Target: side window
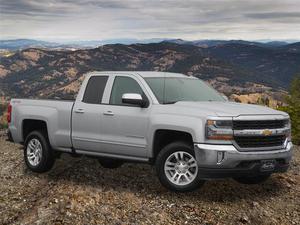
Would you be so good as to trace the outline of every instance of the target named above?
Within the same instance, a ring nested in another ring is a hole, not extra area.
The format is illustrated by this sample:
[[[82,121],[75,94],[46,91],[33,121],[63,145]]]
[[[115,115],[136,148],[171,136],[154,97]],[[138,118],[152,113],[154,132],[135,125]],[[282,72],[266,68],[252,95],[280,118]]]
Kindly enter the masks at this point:
[[[138,83],[133,79],[129,77],[124,77],[120,76],[115,78],[111,93],[110,100],[110,104],[115,105],[127,105],[123,103],[122,102],[122,98],[123,94],[128,93],[134,93],[141,94],[144,99],[145,97],[143,91]]]
[[[103,94],[108,78],[108,76],[91,76],[89,80],[87,85],[86,88],[83,99],[83,102],[93,104],[101,104]]]

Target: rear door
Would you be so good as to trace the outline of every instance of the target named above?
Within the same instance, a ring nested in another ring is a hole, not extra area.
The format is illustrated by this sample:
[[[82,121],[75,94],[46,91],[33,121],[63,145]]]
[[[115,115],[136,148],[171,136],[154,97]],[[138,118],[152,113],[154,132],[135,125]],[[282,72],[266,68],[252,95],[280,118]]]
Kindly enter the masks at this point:
[[[103,114],[105,109],[102,103],[103,96],[109,77],[104,75],[94,75],[89,78],[87,82],[85,91],[81,99],[76,100],[73,108],[72,115],[72,138],[73,146],[76,150],[80,150],[100,152],[102,147],[101,144],[102,139],[101,124],[101,117]]]

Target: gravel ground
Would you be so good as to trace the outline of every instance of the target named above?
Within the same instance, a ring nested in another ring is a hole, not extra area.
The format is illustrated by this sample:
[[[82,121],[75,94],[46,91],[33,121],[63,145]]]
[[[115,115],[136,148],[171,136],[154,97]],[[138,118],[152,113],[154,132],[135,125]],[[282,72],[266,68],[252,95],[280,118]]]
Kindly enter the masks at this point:
[[[73,158],[67,155],[62,156],[56,163],[54,168],[50,172],[43,174],[36,174],[29,171],[24,165],[21,146],[7,142],[0,136],[0,224],[300,224],[300,148],[295,149],[291,168],[287,174],[275,174],[265,184],[248,186],[239,184],[232,180],[209,181],[200,189],[194,192],[185,194],[178,194],[169,192],[160,185],[153,168],[149,165],[139,164],[124,164],[121,168],[112,170],[103,168],[98,164],[97,160],[84,157],[78,158]]]

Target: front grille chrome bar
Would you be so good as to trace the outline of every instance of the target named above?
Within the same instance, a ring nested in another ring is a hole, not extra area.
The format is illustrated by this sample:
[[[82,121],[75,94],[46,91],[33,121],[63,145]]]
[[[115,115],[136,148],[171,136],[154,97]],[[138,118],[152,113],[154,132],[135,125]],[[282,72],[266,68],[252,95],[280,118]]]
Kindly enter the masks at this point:
[[[281,135],[288,134],[290,130],[288,129],[290,128],[281,128],[277,129],[261,129],[253,130],[255,129],[246,130],[248,129],[242,130],[234,130],[233,132],[234,136],[268,136]]]

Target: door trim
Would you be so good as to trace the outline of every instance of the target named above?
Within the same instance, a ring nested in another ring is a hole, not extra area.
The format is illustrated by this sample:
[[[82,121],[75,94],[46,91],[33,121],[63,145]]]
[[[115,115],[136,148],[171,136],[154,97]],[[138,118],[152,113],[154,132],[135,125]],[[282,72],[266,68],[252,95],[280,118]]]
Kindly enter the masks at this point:
[[[130,147],[145,148],[148,146],[146,145],[140,145],[134,144],[130,144],[123,142],[115,142],[100,140],[87,138],[73,137],[74,140],[80,141],[84,141],[98,143],[107,144],[111,144],[125,146]]]

